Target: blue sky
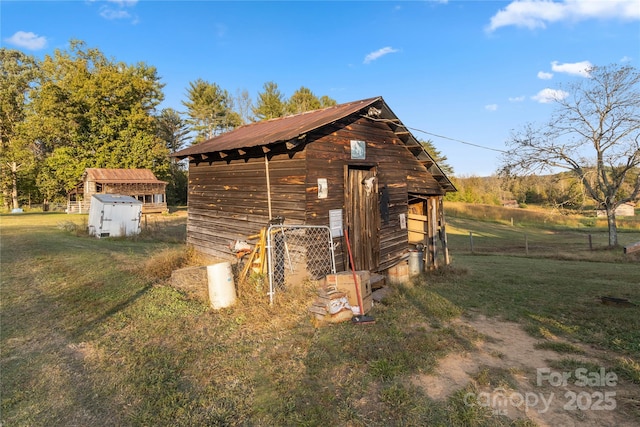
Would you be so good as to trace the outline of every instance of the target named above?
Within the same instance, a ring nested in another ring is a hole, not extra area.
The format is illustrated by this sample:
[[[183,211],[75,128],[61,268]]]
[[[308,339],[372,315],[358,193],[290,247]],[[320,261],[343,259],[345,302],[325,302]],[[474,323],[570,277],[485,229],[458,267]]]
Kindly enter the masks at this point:
[[[310,88],[317,96],[328,95],[340,103],[380,96],[419,139],[431,139],[452,165],[457,176],[490,175],[500,166],[500,153],[513,130],[531,122],[542,122],[550,116],[554,106],[550,98],[567,95],[559,91],[569,82],[589,77],[585,69],[592,65],[625,64],[640,68],[640,0],[412,1],[306,1],[262,2],[112,0],[58,1],[1,0],[0,7],[0,42],[2,47],[18,49],[39,57],[67,47],[70,39],[80,39],[107,56],[131,64],[142,62],[156,67],[165,86],[163,106],[181,111],[188,83],[200,78],[218,85],[233,94],[245,88],[254,100],[267,81],[274,81],[286,97],[302,86]]]

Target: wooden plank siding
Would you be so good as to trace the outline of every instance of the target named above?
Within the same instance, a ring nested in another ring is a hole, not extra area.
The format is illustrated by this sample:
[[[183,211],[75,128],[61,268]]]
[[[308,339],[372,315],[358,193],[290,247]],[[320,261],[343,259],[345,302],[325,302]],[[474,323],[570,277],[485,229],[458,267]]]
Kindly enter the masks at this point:
[[[229,248],[235,240],[244,240],[249,236],[257,233],[269,223],[268,197],[265,161],[262,157],[209,163],[203,162],[197,165],[192,162],[189,169],[189,182],[187,243],[204,253],[218,257],[230,259],[234,256]],[[284,216],[290,223],[305,223],[305,161],[303,152],[298,152],[291,158],[285,154],[279,154],[269,159],[269,170],[272,212],[273,216]]]
[[[306,135],[304,144],[291,151],[279,148],[269,152],[269,174],[272,215],[285,217],[285,223],[329,226],[329,210],[341,209],[345,212],[345,171],[349,165],[361,165],[376,168],[378,192],[385,186],[388,193],[388,221],[380,220],[378,225],[379,259],[377,271],[385,270],[408,257],[408,230],[400,228],[400,214],[408,214],[408,194],[440,195],[444,192],[439,184],[402,142],[386,123],[371,120],[354,115],[314,130]],[[267,184],[264,155],[257,151],[245,157],[224,158],[212,156],[210,164],[207,160],[191,160],[189,168],[189,185],[187,243],[202,252],[218,257],[230,259],[234,256],[228,247],[237,239],[245,239],[267,225],[269,220]],[[342,237],[334,240],[336,251],[336,266],[339,271],[345,270],[348,257]],[[351,160],[350,140],[362,140],[366,142],[366,160]],[[318,178],[326,178],[328,185],[327,198],[318,198]]]
[[[402,143],[386,124],[360,118],[351,123],[334,125],[330,133],[326,131],[322,134],[312,134],[310,139],[314,141],[306,146],[307,166],[307,224],[329,225],[329,209],[345,209],[344,203],[345,165],[363,163],[376,165],[378,176],[378,190],[386,186],[389,196],[389,219],[386,224],[381,220],[379,226],[379,261],[378,270],[384,270],[407,256],[408,240],[408,230],[400,228],[400,213],[408,214],[408,192],[410,187],[413,191],[428,194],[440,194],[441,190],[439,185]],[[350,160],[350,140],[364,140],[366,144],[366,159],[362,161]],[[342,252],[345,243],[337,238],[335,244],[337,251],[336,255],[337,269],[343,269],[347,255]],[[317,199],[317,178],[326,178],[328,183],[328,197],[324,199]]]

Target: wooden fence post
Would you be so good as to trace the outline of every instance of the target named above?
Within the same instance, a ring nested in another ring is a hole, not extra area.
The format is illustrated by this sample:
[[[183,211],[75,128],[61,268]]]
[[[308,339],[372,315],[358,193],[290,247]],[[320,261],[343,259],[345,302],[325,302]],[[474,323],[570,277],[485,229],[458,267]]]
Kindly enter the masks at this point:
[[[474,252],[473,235],[471,231],[469,233],[470,243],[470,247],[471,253],[475,253]]]
[[[443,249],[444,261],[445,266],[448,266],[450,264],[450,260],[448,248],[448,244],[446,230],[446,224],[445,220],[444,211],[443,197],[441,195],[439,198],[439,204],[440,226],[440,237]]]

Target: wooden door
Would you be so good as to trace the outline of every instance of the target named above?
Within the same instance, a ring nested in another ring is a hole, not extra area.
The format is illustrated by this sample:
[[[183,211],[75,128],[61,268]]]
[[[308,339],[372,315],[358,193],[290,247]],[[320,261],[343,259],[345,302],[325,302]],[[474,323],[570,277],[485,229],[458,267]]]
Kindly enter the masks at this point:
[[[347,169],[345,191],[346,219],[354,262],[353,269],[358,270],[368,270],[375,271],[379,264],[379,236],[380,222],[378,194],[378,186],[375,167],[357,166],[349,165]]]

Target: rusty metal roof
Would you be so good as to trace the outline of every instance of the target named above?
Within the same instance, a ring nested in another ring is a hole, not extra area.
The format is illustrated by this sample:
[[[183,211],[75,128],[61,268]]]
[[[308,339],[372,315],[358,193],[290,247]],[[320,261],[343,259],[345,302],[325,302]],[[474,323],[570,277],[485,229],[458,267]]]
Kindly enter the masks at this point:
[[[372,120],[385,122],[407,147],[434,177],[445,191],[456,191],[455,187],[429,154],[424,149],[420,143],[402,123],[385,102],[382,97],[378,96],[290,116],[257,122],[243,126],[200,143],[176,152],[172,156],[183,159],[191,156],[195,157],[208,154],[236,150],[245,150],[250,148],[292,141],[301,137],[310,132],[359,112]],[[372,106],[374,111],[370,113]]]
[[[319,110],[311,111],[285,117],[261,121],[243,126],[203,142],[184,149],[175,153],[175,157],[183,158],[193,155],[238,149],[248,148],[288,141],[343,118],[368,107],[383,98],[375,97],[358,101],[338,105]]]
[[[83,176],[83,179],[88,179],[92,181],[103,183],[136,183],[149,184],[166,183],[157,179],[151,170],[147,169],[119,169],[97,168],[87,168]]]

